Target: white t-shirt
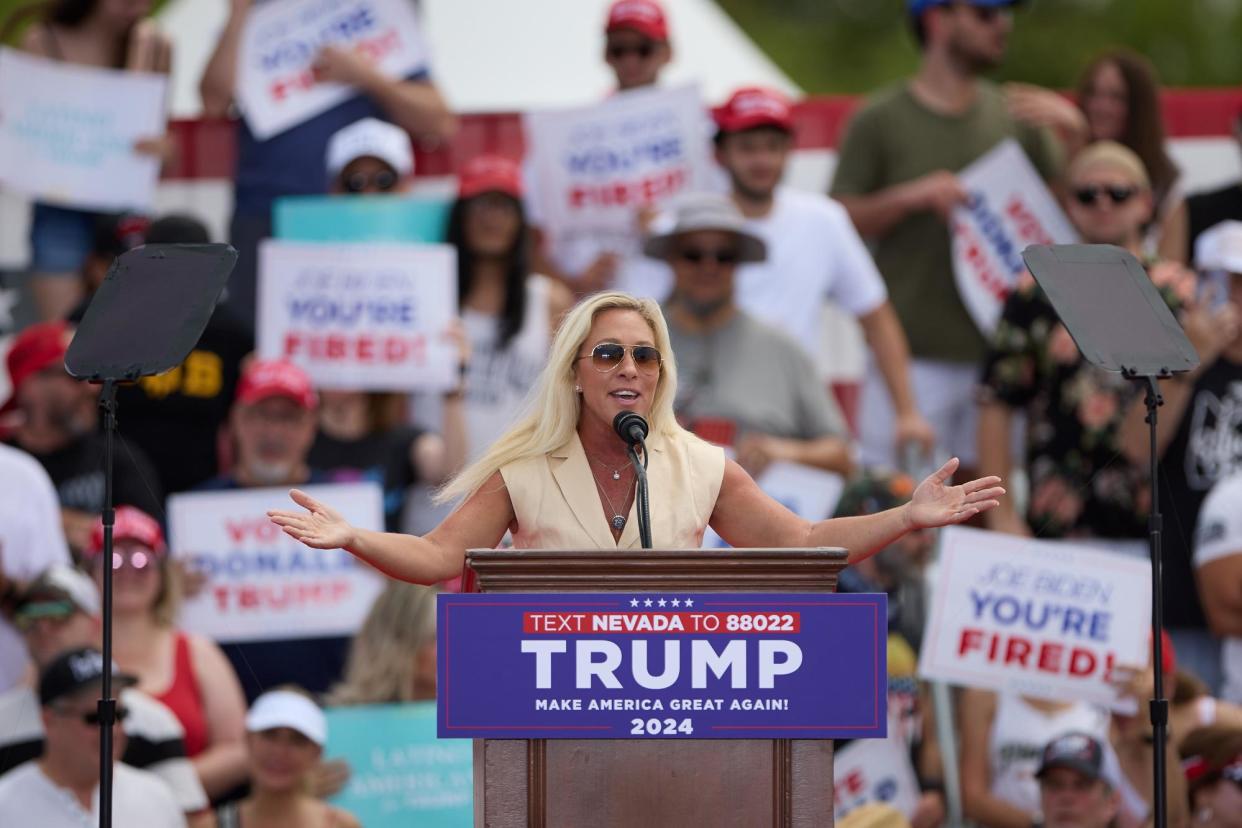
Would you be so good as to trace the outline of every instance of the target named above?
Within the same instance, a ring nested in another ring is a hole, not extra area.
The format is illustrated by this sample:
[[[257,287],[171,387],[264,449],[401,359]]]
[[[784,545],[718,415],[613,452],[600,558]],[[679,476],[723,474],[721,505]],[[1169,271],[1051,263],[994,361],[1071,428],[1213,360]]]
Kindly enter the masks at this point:
[[[91,828],[98,825],[98,785],[92,796],[92,807],[88,812],[71,792],[54,784],[43,772],[35,760],[22,765],[0,778],[0,826],[38,826],[42,828]],[[145,828],[185,828],[186,820],[162,782],[150,773],[134,769],[122,763],[115,763],[113,777],[113,824],[119,826],[141,826]]]
[[[0,563],[7,578],[22,581],[32,580],[55,563],[70,564],[70,557],[63,533],[58,498],[49,477],[37,460],[20,450],[0,444]],[[0,693],[17,684],[23,675],[27,661],[26,649],[18,634],[8,621],[0,616]]]
[[[885,284],[871,256],[842,205],[823,195],[780,187],[775,192],[772,210],[764,218],[747,220],[747,228],[767,244],[767,260],[741,266],[737,274],[737,302],[741,308],[792,336],[815,359],[822,343],[820,328],[824,301],[830,300],[858,318],[878,309],[888,297]]]
[[[129,714],[121,726],[128,740],[123,758],[134,766],[154,775],[166,784],[182,812],[194,813],[207,809],[209,802],[192,763],[185,754],[183,726],[173,713],[160,701],[134,688],[123,688],[118,699]],[[0,696],[0,773],[20,762],[41,755],[45,736],[38,699],[33,687],[18,686]]]
[[[1209,562],[1235,555],[1242,555],[1242,472],[1222,479],[1215,484],[1203,502],[1195,529],[1194,564],[1197,568]],[[1242,638],[1228,636],[1222,643],[1221,661],[1224,678],[1221,698],[1235,704],[1242,703]]]

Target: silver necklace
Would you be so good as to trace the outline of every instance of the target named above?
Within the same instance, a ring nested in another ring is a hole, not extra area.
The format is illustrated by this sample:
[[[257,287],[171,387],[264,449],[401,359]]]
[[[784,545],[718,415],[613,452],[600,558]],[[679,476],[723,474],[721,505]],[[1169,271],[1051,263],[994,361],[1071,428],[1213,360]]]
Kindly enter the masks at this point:
[[[620,468],[612,468],[602,462],[593,458],[589,458],[599,466],[609,472],[613,480],[620,480],[621,476],[621,469],[625,467],[624,465]]]
[[[597,489],[604,498],[610,512],[613,513],[610,523],[613,529],[619,532],[623,530],[627,521],[626,516],[622,515],[613,505],[604,487],[600,485],[597,479],[592,474],[592,479],[596,483]],[[614,473],[614,479],[620,479],[619,470]]]

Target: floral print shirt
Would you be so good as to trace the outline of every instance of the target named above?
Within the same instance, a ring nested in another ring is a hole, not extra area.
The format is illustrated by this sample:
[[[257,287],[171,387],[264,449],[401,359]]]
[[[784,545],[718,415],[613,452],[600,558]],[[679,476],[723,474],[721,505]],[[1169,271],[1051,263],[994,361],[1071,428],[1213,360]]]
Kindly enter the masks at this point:
[[[1148,472],[1129,463],[1120,451],[1120,430],[1129,406],[1143,393],[1140,385],[1087,363],[1043,292],[1028,275],[1008,298],[984,362],[980,391],[980,402],[998,402],[1027,413],[1026,466],[1030,488],[1027,521],[1034,534],[1043,537],[1143,538],[1151,499]],[[1159,264],[1148,270],[1170,307],[1176,312],[1194,293],[1193,274],[1183,268]]]

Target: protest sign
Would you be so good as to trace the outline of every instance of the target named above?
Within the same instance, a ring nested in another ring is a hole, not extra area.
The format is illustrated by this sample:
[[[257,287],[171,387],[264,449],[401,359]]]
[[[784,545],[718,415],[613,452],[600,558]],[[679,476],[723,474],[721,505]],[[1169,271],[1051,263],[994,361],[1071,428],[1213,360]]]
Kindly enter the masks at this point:
[[[778,461],[771,464],[756,478],[756,482],[764,492],[802,518],[813,521],[823,520],[831,515],[844,488],[844,480],[839,474],[797,463],[785,461]],[[721,548],[729,546],[709,526],[704,533],[703,548]]]
[[[1142,559],[1059,541],[1042,541],[963,527],[943,529],[933,600],[920,657],[919,674],[924,678],[1057,700],[1081,700],[1124,710],[1133,708],[1132,700],[1120,699],[1109,679],[1113,666],[1144,666],[1149,662],[1150,612],[1150,569]]]
[[[205,575],[208,582],[201,592],[183,602],[178,625],[217,641],[236,642],[310,638],[354,634],[383,586],[383,577],[342,550],[314,550],[289,537],[265,515],[268,509],[289,505],[287,488],[264,488],[231,491],[173,494],[168,501],[169,543],[174,555]],[[378,483],[307,485],[302,490],[335,507],[354,527],[383,531],[382,494]]]
[[[619,93],[595,106],[528,113],[524,118],[528,171],[536,185],[528,195],[534,201],[531,212],[539,217],[554,260],[567,273],[582,273],[598,254],[609,250],[624,257],[640,256],[638,210],[644,206],[661,204],[680,193],[709,190],[714,182],[704,107],[697,88],[692,85],[669,89],[647,89]]]
[[[161,163],[158,158],[134,151],[138,140],[159,138],[164,135],[166,75],[87,67],[37,57],[0,47],[0,184],[44,202],[100,211],[151,210]]]
[[[305,369],[317,387],[358,390],[441,391],[455,387],[459,380],[458,351],[448,332],[457,313],[456,250],[448,245],[386,244],[314,244],[266,240],[260,244],[259,296],[257,349],[261,358],[286,359]]]
[[[426,67],[426,50],[411,1],[398,0],[268,0],[249,9],[239,48],[235,95],[251,132],[262,141],[297,125],[359,93],[345,84],[318,82],[312,65],[323,46],[330,46],[355,52],[388,77],[403,79]]]
[[[287,241],[320,242],[402,242],[437,243],[444,242],[451,203],[445,199],[355,195],[347,198],[336,196],[293,196],[276,199],[273,205],[273,226],[275,238]]]
[[[866,803],[878,802],[890,805],[908,818],[913,816],[918,803],[919,788],[905,743],[891,737],[886,739],[853,741],[834,751],[833,762],[834,784],[834,819],[839,820],[852,810]]]
[[[887,596],[880,594],[697,594],[667,593],[546,594],[482,595],[438,595],[438,734],[443,738],[882,738],[887,730],[886,637]]]
[[[469,742],[436,739],[436,702],[411,703],[327,708],[328,736],[324,758],[348,762],[351,776],[345,788],[330,800],[356,817],[366,828],[405,828],[414,824],[422,828],[468,828],[473,825],[473,748]]]
[[[963,303],[981,332],[987,335],[994,330],[1006,299],[1026,269],[1020,253],[1029,245],[1072,243],[1077,241],[1077,234],[1020,145],[1008,138],[960,172],[958,177],[970,200],[964,205],[954,208],[951,219],[952,253],[956,284]]]

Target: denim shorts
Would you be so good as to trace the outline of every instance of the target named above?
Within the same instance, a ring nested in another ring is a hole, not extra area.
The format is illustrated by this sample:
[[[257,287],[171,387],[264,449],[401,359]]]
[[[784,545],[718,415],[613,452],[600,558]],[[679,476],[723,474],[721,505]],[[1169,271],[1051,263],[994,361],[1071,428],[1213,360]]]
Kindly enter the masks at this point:
[[[83,263],[92,248],[95,228],[99,213],[38,203],[34,204],[30,234],[31,248],[31,271],[42,274],[67,275],[78,278]]]

